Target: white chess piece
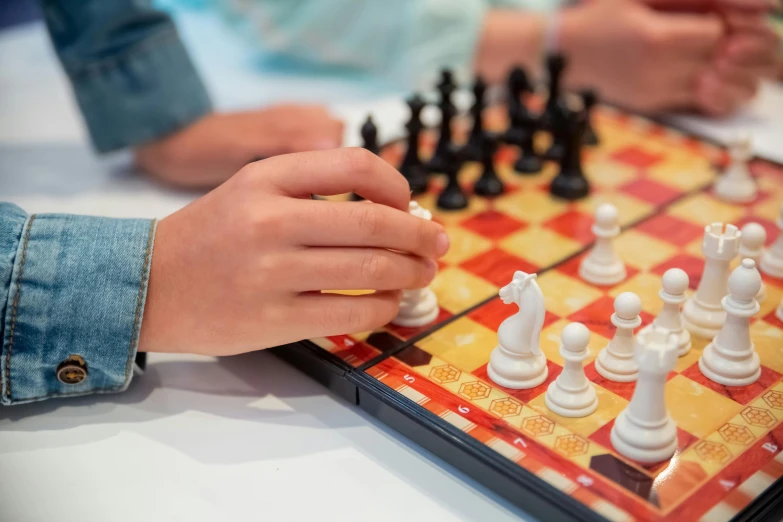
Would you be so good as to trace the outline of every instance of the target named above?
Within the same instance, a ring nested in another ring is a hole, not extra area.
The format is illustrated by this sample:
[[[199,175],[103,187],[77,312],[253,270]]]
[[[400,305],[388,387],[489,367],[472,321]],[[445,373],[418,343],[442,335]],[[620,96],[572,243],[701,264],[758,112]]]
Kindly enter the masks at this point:
[[[673,456],[677,446],[677,429],[667,410],[665,400],[665,386],[668,374],[674,369],[678,358],[676,344],[666,331],[653,329],[642,342],[637,343],[634,356],[639,369],[638,378],[631,401],[616,419],[610,435],[611,442],[616,451],[630,459],[642,463],[654,463],[663,461]]]
[[[781,303],[780,304],[776,310],[776,317],[781,321],[783,321],[783,299],[781,299]]]
[[[545,404],[552,412],[565,417],[584,417],[594,412],[598,404],[596,391],[594,386],[587,378],[584,371],[583,361],[588,357],[589,353],[587,348],[590,337],[590,331],[582,323],[571,323],[562,330],[560,353],[565,362],[563,370],[556,380],[549,385],[545,397]]]
[[[776,223],[779,230],[779,233],[775,241],[766,251],[762,257],[760,265],[760,270],[768,275],[776,278],[783,279],[783,205],[782,203],[779,216]]]
[[[435,320],[439,313],[439,308],[436,296],[430,287],[418,289],[408,290],[403,291],[398,314],[391,322],[396,325],[406,327],[420,327],[428,324]],[[423,208],[415,201],[411,201],[409,205],[409,213],[414,216],[422,219],[431,220],[432,216],[431,212]]]
[[[595,363],[596,371],[605,378],[617,382],[631,382],[637,379],[639,369],[634,359],[634,349],[636,342],[633,330],[641,325],[640,313],[642,308],[641,299],[635,294],[628,291],[617,296],[614,302],[614,311],[610,321],[617,327],[612,340],[599,353]]]
[[[597,238],[591,251],[582,261],[579,268],[580,277],[591,284],[602,285],[611,285],[621,282],[626,276],[626,268],[614,249],[613,240],[620,232],[617,209],[613,204],[605,203],[598,206],[595,213],[595,222],[591,229]]]
[[[730,164],[724,173],[717,180],[714,186],[715,194],[722,200],[733,203],[744,203],[754,200],[757,194],[757,186],[749,171],[748,164],[752,154],[752,144],[749,136],[742,136],[729,146],[729,151],[731,158]]]
[[[722,299],[722,304],[727,313],[727,319],[719,333],[705,349],[699,360],[700,372],[713,381],[728,386],[745,386],[754,382],[760,377],[760,361],[751,340],[750,329],[750,320],[761,308],[754,298],[758,291],[762,279],[752,259],[743,259],[742,263],[731,274],[728,284],[730,293]]]
[[[747,223],[741,230],[741,245],[739,251],[739,255],[742,259],[747,258],[752,259],[758,267],[764,252],[764,247],[767,237],[766,231],[763,226],[757,223]],[[762,280],[760,289],[755,298],[757,302],[762,303],[766,298],[766,286]]]
[[[673,268],[666,271],[662,278],[662,287],[658,294],[664,304],[661,312],[648,327],[639,332],[640,338],[646,335],[653,329],[662,330],[668,333],[676,340],[678,355],[681,357],[689,352],[692,346],[690,333],[684,326],[681,309],[682,304],[686,301],[685,292],[689,284],[689,278],[686,272],[678,268]]]
[[[741,233],[734,225],[720,223],[713,223],[705,227],[702,249],[706,259],[702,276],[695,295],[686,301],[683,310],[683,318],[685,326],[691,333],[706,338],[713,338],[719,331],[726,318],[726,313],[721,304],[721,300],[727,293],[727,285],[731,260],[737,255],[739,248]]]
[[[505,304],[516,303],[519,308],[518,312],[504,320],[498,330],[498,344],[491,353],[487,369],[490,379],[501,386],[513,389],[526,389],[535,387],[545,381],[548,375],[547,360],[540,347],[540,336],[545,315],[544,297],[536,280],[536,275],[517,271],[509,284],[499,290],[499,295]]]

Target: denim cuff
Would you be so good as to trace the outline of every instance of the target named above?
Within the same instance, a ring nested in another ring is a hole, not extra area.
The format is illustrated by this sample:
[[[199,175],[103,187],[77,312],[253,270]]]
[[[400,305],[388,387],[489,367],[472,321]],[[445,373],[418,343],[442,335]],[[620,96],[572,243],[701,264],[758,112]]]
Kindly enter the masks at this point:
[[[127,387],[132,376],[148,283],[156,222],[148,220],[127,220],[67,215],[45,214],[25,217],[21,226],[8,284],[7,300],[4,304],[2,350],[0,354],[0,380],[2,384],[2,404],[14,404],[58,397],[122,391]],[[84,380],[64,378],[60,370],[67,361],[79,361]],[[16,224],[20,217],[6,214],[6,219]],[[0,212],[1,226],[4,212]]]
[[[193,64],[175,30],[171,29],[148,39],[125,53],[74,67],[64,60],[65,68],[72,82],[75,96],[85,119],[94,146],[98,152],[107,152],[152,141],[174,132],[199,119],[211,111],[211,103],[207,92]]]

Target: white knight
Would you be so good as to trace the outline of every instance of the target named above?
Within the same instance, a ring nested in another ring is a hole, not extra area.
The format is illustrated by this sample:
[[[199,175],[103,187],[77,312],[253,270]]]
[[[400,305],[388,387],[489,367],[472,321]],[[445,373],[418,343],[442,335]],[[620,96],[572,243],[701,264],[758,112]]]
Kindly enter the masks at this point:
[[[491,354],[488,366],[488,374],[492,381],[504,387],[514,389],[525,389],[534,387],[545,381],[548,374],[547,361],[540,347],[540,337],[545,315],[545,307],[543,294],[536,280],[536,275],[516,271],[511,282],[499,291],[499,295],[505,304],[515,303],[519,308],[518,312],[504,320],[498,330],[498,344]]]

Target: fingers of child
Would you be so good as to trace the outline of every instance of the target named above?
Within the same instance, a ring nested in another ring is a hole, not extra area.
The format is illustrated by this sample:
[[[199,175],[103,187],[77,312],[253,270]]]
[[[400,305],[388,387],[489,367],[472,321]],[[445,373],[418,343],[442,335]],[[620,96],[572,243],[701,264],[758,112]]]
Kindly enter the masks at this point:
[[[410,253],[425,258],[439,258],[445,254],[449,246],[449,240],[442,226],[434,222],[413,216],[406,212],[373,203],[362,202],[300,201],[296,205],[295,214],[289,222],[283,225],[287,228],[285,234],[297,243],[305,246],[346,247],[369,247],[390,249]],[[301,226],[302,221],[311,224],[305,227]]]
[[[723,53],[726,58],[738,64],[745,66],[767,66],[775,61],[779,52],[779,41],[776,35],[766,35],[762,33],[755,33],[753,34],[744,34],[733,37],[727,44]]]
[[[697,89],[697,102],[700,109],[709,114],[715,116],[725,116],[732,112],[743,100],[739,93],[737,88],[723,81],[713,72],[708,72],[701,77]]]
[[[657,14],[648,28],[647,38],[651,45],[663,47],[675,55],[682,58],[702,58],[710,56],[714,53],[715,47],[723,34],[724,29],[719,17],[712,15],[668,14]]]
[[[280,192],[293,197],[308,197],[312,194],[331,195],[353,192],[376,203],[407,211],[410,198],[410,186],[402,175],[388,163],[366,150],[358,148],[346,148],[333,150],[308,152],[271,158],[264,173],[270,183]]]
[[[308,338],[371,331],[389,323],[396,315],[399,309],[400,292],[389,291],[357,296],[313,293],[300,295],[294,301],[289,313],[302,325],[302,338]]]
[[[738,66],[731,62],[727,61],[721,61],[717,64],[716,71],[721,80],[733,88],[736,92],[738,97],[743,100],[747,100],[753,97],[757,92],[760,82],[761,74],[757,69]]]
[[[398,253],[383,249],[367,248],[308,248],[285,260],[285,267],[275,271],[277,280],[283,278],[293,291],[298,292],[328,290],[394,290],[423,288],[431,282],[437,270],[437,264],[432,260]]]

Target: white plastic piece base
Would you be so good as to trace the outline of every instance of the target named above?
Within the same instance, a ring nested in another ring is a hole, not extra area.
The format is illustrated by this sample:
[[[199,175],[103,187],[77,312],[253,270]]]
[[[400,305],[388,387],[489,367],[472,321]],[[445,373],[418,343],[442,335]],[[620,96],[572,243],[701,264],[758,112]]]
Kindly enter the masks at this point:
[[[593,384],[589,383],[579,392],[560,393],[552,388],[556,387],[556,382],[552,382],[549,387],[545,396],[545,403],[548,409],[554,413],[563,417],[578,418],[587,416],[595,412],[598,405],[597,395]]]
[[[437,318],[439,310],[437,299],[433,291],[429,288],[425,288],[420,290],[404,291],[398,314],[391,322],[396,325],[404,327],[419,327],[427,325]]]
[[[678,357],[682,357],[691,351],[692,345],[690,332],[684,328],[677,332],[651,324],[641,330],[636,336],[643,341],[648,334],[653,330],[661,330],[666,332],[671,339],[676,339]]]
[[[677,448],[677,433],[676,426],[671,418],[667,415],[666,419],[657,425],[652,426],[634,422],[625,409],[617,418],[611,431],[610,438],[612,444],[619,453],[632,460],[645,464],[650,464],[665,461],[673,456]]]
[[[775,256],[771,247],[770,249],[765,252],[761,259],[760,266],[761,271],[774,278],[783,279],[783,259]]]
[[[728,173],[721,176],[714,185],[714,190],[717,197],[725,202],[734,203],[747,203],[753,201],[757,196],[757,187],[755,181],[750,177],[738,178]]]
[[[490,379],[501,386],[511,389],[528,389],[539,385],[545,381],[548,375],[547,359],[543,353],[537,355],[529,354],[521,355],[510,352],[498,345],[491,353],[487,371]]]
[[[714,382],[728,386],[747,386],[757,381],[761,374],[759,357],[752,349],[745,360],[737,360],[733,357],[739,354],[732,352],[730,358],[712,342],[707,346],[699,360],[699,368],[702,374]]]
[[[683,321],[685,328],[693,334],[708,339],[715,338],[726,319],[726,313],[722,306],[709,307],[704,305],[693,297],[687,300],[683,308]]]
[[[583,260],[579,268],[579,274],[582,279],[589,283],[597,285],[606,286],[617,284],[625,279],[627,275],[626,268],[622,262],[616,262],[609,265],[605,265],[594,262],[588,257]]]
[[[631,357],[621,359],[616,357],[611,358],[611,362],[608,362],[609,356],[607,352],[601,351],[595,361],[595,369],[600,375],[609,380],[616,382],[632,382],[637,380],[638,376],[638,367]]]

